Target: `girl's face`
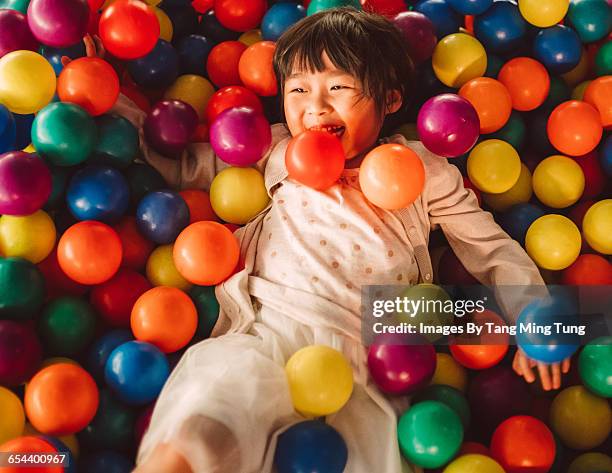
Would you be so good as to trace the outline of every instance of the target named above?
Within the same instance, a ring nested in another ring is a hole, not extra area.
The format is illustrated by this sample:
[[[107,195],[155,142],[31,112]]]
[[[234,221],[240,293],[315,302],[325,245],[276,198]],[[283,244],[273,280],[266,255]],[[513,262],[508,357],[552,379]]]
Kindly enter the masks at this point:
[[[350,74],[335,67],[325,52],[321,55],[326,69],[320,72],[295,71],[286,79],[284,93],[284,108],[286,121],[291,134],[295,136],[306,130],[322,130],[335,134],[341,141],[347,161],[372,147],[376,141],[383,123],[384,116],[377,112],[375,101],[371,98],[364,96],[361,82]],[[399,108],[400,102],[395,110],[386,110],[391,113]]]

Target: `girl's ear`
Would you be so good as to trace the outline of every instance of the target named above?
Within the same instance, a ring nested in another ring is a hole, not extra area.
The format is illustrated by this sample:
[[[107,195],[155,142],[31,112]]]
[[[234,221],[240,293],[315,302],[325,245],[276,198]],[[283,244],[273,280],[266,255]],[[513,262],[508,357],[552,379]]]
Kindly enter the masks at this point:
[[[387,93],[387,103],[386,107],[385,114],[390,114],[394,113],[398,111],[402,105],[402,98],[401,94],[398,90],[394,90]]]

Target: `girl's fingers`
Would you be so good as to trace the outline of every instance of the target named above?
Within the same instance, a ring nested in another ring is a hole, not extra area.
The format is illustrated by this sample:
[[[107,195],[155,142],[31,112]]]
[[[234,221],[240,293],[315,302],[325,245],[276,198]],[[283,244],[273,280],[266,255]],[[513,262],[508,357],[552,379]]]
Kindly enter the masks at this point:
[[[555,390],[560,388],[561,384],[561,367],[559,363],[556,363],[552,365],[552,386]]]
[[[103,58],[105,55],[105,50],[104,46],[100,37],[94,34],[93,38],[96,48],[98,57]]]
[[[65,67],[71,60],[72,59],[67,56],[62,56],[61,59],[61,65]]]
[[[517,351],[513,359],[512,366],[513,370],[519,375],[522,376],[522,371],[519,363],[519,359],[520,355],[518,351]]]
[[[86,56],[89,57],[96,57],[96,47],[92,38],[89,34],[86,34],[83,39],[84,45],[85,43],[86,52]]]
[[[519,362],[523,376],[528,383],[531,383],[535,381],[535,376],[530,366],[529,367],[529,362],[526,356],[521,353],[519,360]]]
[[[538,363],[537,366],[541,381],[541,386],[542,384],[543,389],[547,391],[551,389],[552,385],[550,374],[548,370],[548,365],[547,365],[543,363]]]
[[[562,371],[564,374],[568,373],[570,369],[571,359],[572,358],[568,358],[562,361]]]

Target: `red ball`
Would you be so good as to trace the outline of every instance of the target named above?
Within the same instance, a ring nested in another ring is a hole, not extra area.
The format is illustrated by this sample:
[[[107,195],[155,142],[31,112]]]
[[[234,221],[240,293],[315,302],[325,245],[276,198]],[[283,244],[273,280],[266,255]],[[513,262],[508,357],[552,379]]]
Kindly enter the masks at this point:
[[[138,271],[144,268],[149,257],[155,246],[154,244],[141,235],[137,228],[136,219],[131,216],[125,216],[119,223],[115,225],[114,229],[120,238],[123,250],[123,256],[121,266],[133,269]]]
[[[46,298],[48,300],[63,296],[82,296],[89,288],[89,286],[77,283],[68,277],[61,268],[58,261],[57,252],[57,248],[55,248],[46,259],[40,262],[37,266],[45,280]]]
[[[228,108],[237,107],[246,107],[254,109],[258,113],[263,114],[263,107],[261,102],[257,95],[252,91],[242,86],[229,86],[218,90],[210,99],[207,105],[206,110],[207,121],[209,126],[211,125],[218,115]]]
[[[593,199],[599,196],[604,190],[607,183],[607,177],[601,167],[598,157],[597,152],[594,151],[585,155],[573,158],[580,166],[584,174],[585,180],[585,185],[581,200],[589,199]]]
[[[391,18],[401,12],[407,11],[406,3],[402,0],[360,0],[363,10],[372,13],[376,13]]]
[[[33,329],[27,324],[23,324],[8,320],[0,320],[0,385],[10,387],[19,385],[31,378],[38,368],[42,359],[42,348],[38,339]]]
[[[452,249],[448,248],[441,257],[439,264],[439,280],[441,284],[456,285],[475,285],[479,284],[478,280],[469,273],[455,254]]]
[[[59,452],[53,445],[39,437],[31,436],[22,436],[9,440],[0,446],[0,451],[7,455],[11,453],[15,453],[22,454],[26,453],[31,454],[41,454],[41,456],[49,454],[55,454]],[[29,467],[14,464],[2,467],[2,473],[29,473],[33,472],[40,473],[62,473],[67,470],[62,466],[55,466],[51,464],[48,466]]]
[[[498,461],[507,473],[547,473],[554,463],[556,450],[555,440],[552,433],[544,423],[532,416],[519,415],[507,419],[496,428],[491,441],[491,456]]]
[[[461,446],[458,455],[459,456],[467,454],[478,454],[487,456],[491,456],[490,455],[489,449],[484,445],[480,443],[471,441],[465,441]]]
[[[612,264],[602,256],[593,254],[581,254],[574,263],[564,270],[562,274],[562,278],[563,284],[570,285],[612,285]]]
[[[239,41],[225,41],[213,47],[208,56],[206,65],[208,76],[215,86],[219,87],[223,87],[242,84],[239,72],[239,65],[240,59],[243,53],[247,48],[245,44]]]
[[[260,24],[263,17],[267,9],[267,0],[215,0],[214,5],[215,15],[221,24],[227,28],[234,31],[243,32],[257,28]]]
[[[120,327],[129,327],[131,312],[136,301],[141,295],[152,287],[149,281],[142,275],[130,269],[122,268],[108,281],[93,288],[90,295],[90,301],[92,305],[97,311],[111,326]]]

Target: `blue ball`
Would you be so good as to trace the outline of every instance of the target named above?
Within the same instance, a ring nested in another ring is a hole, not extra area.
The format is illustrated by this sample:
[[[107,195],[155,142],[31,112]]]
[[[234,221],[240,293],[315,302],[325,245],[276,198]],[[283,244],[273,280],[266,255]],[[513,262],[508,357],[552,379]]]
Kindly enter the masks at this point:
[[[333,427],[319,420],[310,420],[295,424],[279,436],[275,456],[275,463],[279,473],[343,473],[349,456],[346,444],[343,438]]]
[[[47,163],[47,166],[51,172],[52,186],[51,193],[44,206],[44,210],[51,210],[56,209],[61,206],[63,207],[65,202],[65,193],[70,175],[72,170],[69,167],[57,166]]]
[[[447,0],[448,4],[450,4],[452,8],[462,15],[478,15],[482,14],[493,4],[493,0]]]
[[[204,36],[216,44],[225,41],[237,40],[240,37],[241,33],[227,29],[220,23],[216,17],[213,8],[204,14],[201,18],[198,29],[198,34]]]
[[[506,53],[511,51],[519,46],[524,38],[528,30],[527,23],[521,14],[516,4],[508,1],[500,1],[494,3],[484,14],[476,16],[474,22],[474,30],[475,34],[489,53]]]
[[[68,466],[64,466],[63,473],[77,473],[77,469],[76,460],[68,446],[62,441],[58,438],[47,435],[39,435],[43,440],[50,444],[55,448],[57,452],[65,455],[66,457],[64,460],[64,465],[67,463]]]
[[[112,351],[120,345],[134,339],[130,331],[125,329],[117,329],[108,332],[94,342],[89,351],[88,355],[87,364],[88,370],[92,375],[96,381],[100,382],[104,380],[104,373],[107,360]]]
[[[527,305],[521,312],[517,321],[517,331],[516,338],[517,344],[526,355],[531,359],[545,363],[558,363],[569,357],[577,351],[580,344],[580,336],[576,333],[572,333],[571,329],[577,326],[579,321],[578,314],[578,308],[573,288],[566,288],[562,286],[548,286],[550,296],[535,300]]]
[[[83,467],[82,471],[89,473],[130,473],[134,467],[133,463],[125,456],[113,451],[100,451],[93,454],[84,459],[82,463]]]
[[[533,222],[546,214],[543,209],[536,205],[528,203],[521,203],[513,206],[501,216],[500,224],[505,231],[515,240],[524,246],[525,242],[525,238],[527,231]]]
[[[158,39],[157,44],[151,52],[140,58],[128,62],[128,70],[135,83],[142,87],[157,88],[165,88],[170,86],[178,77],[179,65],[178,55],[172,44],[162,39]]]
[[[206,65],[208,56],[214,45],[210,40],[203,36],[193,34],[184,37],[178,41],[176,48],[179,58],[180,70],[181,74],[194,74],[202,76],[207,76]]]
[[[605,140],[600,150],[600,159],[601,165],[604,171],[608,177],[612,177],[612,134],[605,139]]]
[[[105,379],[108,386],[116,393],[120,400],[131,405],[144,405],[156,399],[169,375],[169,365],[166,356],[156,347],[150,343],[139,341],[128,341],[115,348],[108,357],[105,368]]]
[[[72,178],[67,190],[66,200],[71,213],[79,220],[96,220],[108,223],[116,222],[125,214],[129,205],[129,187],[127,181],[120,172],[111,167],[99,165],[90,165],[76,173]]]
[[[31,130],[35,115],[33,114],[22,115],[18,114],[12,114],[15,121],[16,136],[15,140],[14,149],[21,150],[28,146],[31,142]]]
[[[448,1],[444,0],[421,0],[415,5],[414,10],[425,15],[430,19],[434,26],[438,40],[450,34],[457,32],[462,24],[462,18],[450,5]]]
[[[74,59],[86,56],[86,49],[83,41],[80,41],[73,45],[62,48],[56,48],[46,45],[42,45],[39,50],[40,54],[50,63],[53,68],[57,77],[61,73],[64,67],[61,62],[62,56],[66,56],[72,59]]]
[[[579,38],[576,32],[572,29],[563,25],[557,25],[542,30],[535,36],[533,47],[535,58],[541,62],[549,71],[555,74],[561,74],[569,71],[576,67],[580,60],[582,52],[582,46]]]
[[[198,27],[198,14],[191,5],[175,6],[168,6],[165,0],[161,5],[161,9],[166,13],[173,26],[173,40],[176,41],[188,35],[195,33]]]
[[[298,21],[306,16],[306,10],[302,5],[295,3],[279,3],[272,6],[266,13],[261,22],[261,29],[263,40],[277,41],[285,30]]]
[[[10,151],[15,150],[16,132],[16,126],[13,114],[4,105],[0,104],[0,154]]]
[[[485,76],[490,78],[497,79],[500,71],[504,64],[504,61],[500,57],[491,54],[487,54],[487,67],[485,72]]]
[[[136,213],[137,226],[143,236],[151,241],[160,244],[168,244],[173,242],[179,234],[189,223],[190,216],[188,206],[182,197],[177,193],[170,191],[156,191],[145,195],[138,205]]]

